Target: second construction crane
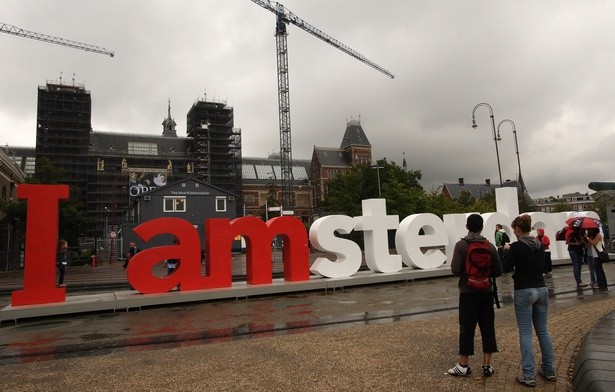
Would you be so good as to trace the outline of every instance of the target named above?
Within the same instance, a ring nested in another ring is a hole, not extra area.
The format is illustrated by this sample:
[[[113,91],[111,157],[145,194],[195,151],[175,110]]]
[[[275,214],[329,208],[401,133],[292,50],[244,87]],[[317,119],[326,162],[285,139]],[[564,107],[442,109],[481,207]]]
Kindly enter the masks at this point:
[[[0,22],[0,32],[8,34],[22,37],[59,45],[87,51],[95,53],[107,55],[111,57],[114,57],[114,52],[94,45],[79,42],[66,39],[45,34],[38,33],[22,29],[18,27]]]
[[[276,15],[276,38],[278,85],[279,118],[280,136],[281,177],[283,197],[282,205],[285,210],[293,210],[292,186],[293,177],[292,172],[292,156],[290,110],[290,104],[288,70],[287,32],[286,25],[291,23],[353,57],[394,79],[393,74],[342,43],[301,19],[278,2],[266,0],[251,0],[251,1],[272,12]]]

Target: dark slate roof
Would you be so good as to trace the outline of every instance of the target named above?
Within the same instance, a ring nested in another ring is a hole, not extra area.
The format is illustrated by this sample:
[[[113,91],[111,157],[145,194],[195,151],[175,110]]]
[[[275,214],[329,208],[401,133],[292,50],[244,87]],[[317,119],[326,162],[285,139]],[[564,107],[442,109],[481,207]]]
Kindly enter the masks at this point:
[[[347,123],[346,130],[340,146],[341,149],[345,149],[351,146],[363,146],[372,147],[364,132],[361,126],[360,121],[352,120]]]
[[[314,152],[321,166],[326,167],[346,167],[350,164],[348,159],[347,154],[344,150],[340,149],[320,147],[314,147]]]
[[[277,181],[281,181],[281,167],[280,158],[274,157],[265,158],[247,157],[242,157],[242,180],[244,185],[264,185],[270,183],[272,178]],[[297,185],[305,184],[309,177],[310,160],[293,159],[292,164],[293,183]]]
[[[475,199],[479,199],[483,197],[490,192],[494,192],[495,188],[500,188],[500,186],[496,184],[489,184],[484,183],[480,184],[473,184],[465,183],[462,185],[458,182],[456,183],[445,183],[444,186],[448,191],[452,199],[458,199],[462,191],[468,191]],[[520,190],[522,186],[516,181],[506,181],[501,187],[515,187]]]

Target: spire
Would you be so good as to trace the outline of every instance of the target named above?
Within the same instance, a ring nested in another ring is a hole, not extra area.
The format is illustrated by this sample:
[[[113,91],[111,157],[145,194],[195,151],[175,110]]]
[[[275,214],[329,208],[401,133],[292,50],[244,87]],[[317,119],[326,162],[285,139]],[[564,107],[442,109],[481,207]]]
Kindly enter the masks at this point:
[[[405,157],[405,152],[403,152],[403,156],[402,167],[404,171],[407,171],[407,163]]]
[[[168,115],[166,119],[164,119],[162,123],[163,127],[163,131],[162,135],[164,136],[173,137],[177,137],[176,128],[175,130],[176,124],[176,122],[172,119],[171,115],[170,106],[170,98],[168,101]]]

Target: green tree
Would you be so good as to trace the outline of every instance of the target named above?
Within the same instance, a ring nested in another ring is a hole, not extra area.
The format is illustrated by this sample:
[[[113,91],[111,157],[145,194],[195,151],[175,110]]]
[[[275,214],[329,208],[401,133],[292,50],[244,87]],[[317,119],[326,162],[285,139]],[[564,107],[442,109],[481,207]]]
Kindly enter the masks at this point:
[[[267,189],[267,194],[266,203],[261,206],[261,219],[266,220],[273,217],[273,215],[268,213],[267,208],[272,207],[277,207],[281,205],[280,201],[278,197],[278,188],[274,179],[270,176],[270,182],[266,185]]]
[[[476,200],[469,191],[463,189],[460,193],[457,202],[463,207],[468,207],[472,205],[472,204],[476,202]]]
[[[406,171],[392,162],[382,159],[377,162],[378,169],[366,164],[353,166],[344,172],[337,175],[329,184],[322,207],[324,211],[331,213],[342,213],[351,216],[361,216],[362,209],[361,204],[362,200],[379,197],[378,189],[380,184],[381,197],[387,200],[387,211],[404,217],[410,214],[420,212],[426,204],[424,191],[419,182],[421,175],[421,171]]]
[[[427,199],[427,204],[425,212],[431,213],[437,215],[442,219],[444,215],[449,214],[459,213],[463,211],[462,207],[457,201],[453,200],[440,191],[435,191],[430,194],[426,195]]]
[[[59,237],[67,240],[71,246],[77,246],[79,237],[86,234],[89,229],[95,224],[94,219],[88,216],[85,207],[79,198],[80,190],[77,186],[70,189],[70,196],[69,200],[60,202],[59,217],[59,226],[58,231]],[[58,184],[65,175],[65,169],[54,167],[47,158],[41,158],[37,165],[37,171],[35,175],[27,179],[25,183],[34,184]],[[22,233],[25,229],[25,225],[27,212],[27,204],[25,200],[20,200],[16,201],[1,201],[0,208],[6,215],[4,220],[10,219]]]

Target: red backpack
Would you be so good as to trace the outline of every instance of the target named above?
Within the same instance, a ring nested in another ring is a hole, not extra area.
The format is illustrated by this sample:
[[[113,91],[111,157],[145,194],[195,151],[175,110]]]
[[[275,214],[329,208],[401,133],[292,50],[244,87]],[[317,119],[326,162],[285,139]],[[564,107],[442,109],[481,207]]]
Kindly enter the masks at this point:
[[[471,242],[470,242],[466,257],[465,268],[465,273],[467,280],[467,287],[476,290],[483,290],[487,289],[491,286],[492,264],[492,252],[488,240]]]

